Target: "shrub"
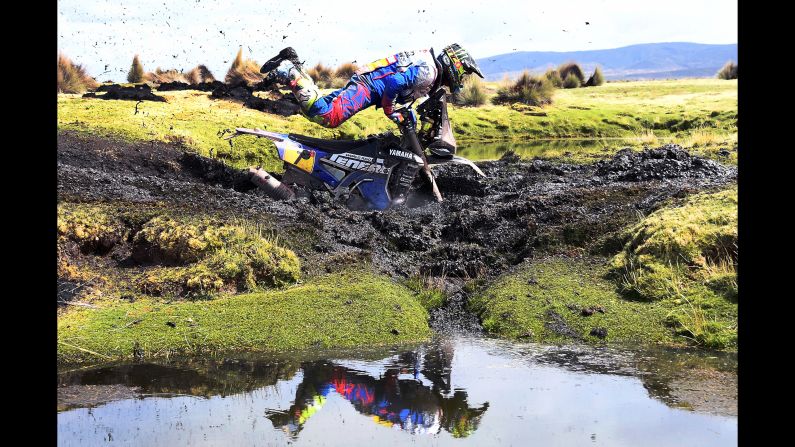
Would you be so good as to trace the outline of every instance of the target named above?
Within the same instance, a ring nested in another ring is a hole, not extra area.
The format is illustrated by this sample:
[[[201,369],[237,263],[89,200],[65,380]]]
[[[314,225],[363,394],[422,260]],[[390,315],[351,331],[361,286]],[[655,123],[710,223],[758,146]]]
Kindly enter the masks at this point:
[[[358,68],[357,64],[351,63],[343,63],[336,69],[335,73],[335,77],[340,78],[346,81],[355,73]]]
[[[232,64],[225,77],[225,83],[232,85],[239,85],[243,84],[248,85],[254,85],[262,81],[264,75],[259,72],[260,66],[256,61],[249,59],[244,59],[242,53],[242,47],[238,52]]]
[[[484,86],[480,78],[473,76],[469,76],[465,82],[462,91],[453,96],[453,102],[460,105],[469,106],[479,106],[485,104],[486,100],[486,95]]]
[[[519,102],[535,106],[539,106],[551,103],[554,90],[554,86],[551,81],[544,76],[531,76],[528,71],[524,71],[514,84],[507,83],[499,88],[496,95],[491,101],[496,104]]]
[[[143,80],[151,83],[160,84],[171,82],[179,82],[188,83],[186,76],[181,72],[175,69],[163,70],[158,67],[154,72],[148,72],[143,76]]]
[[[189,84],[199,84],[205,82],[214,82],[215,78],[210,71],[206,66],[202,64],[195,67],[188,72],[185,77]]]
[[[563,84],[563,79],[560,74],[560,72],[556,69],[550,69],[545,73],[545,77],[552,83],[555,88],[561,88]]]
[[[139,56],[136,54],[133,59],[130,70],[129,71],[127,77],[128,82],[133,83],[139,83],[144,81],[144,69],[139,59]]]
[[[733,63],[734,62],[729,61],[719,70],[717,74],[717,78],[726,80],[733,79],[738,79],[738,65]]]
[[[333,88],[333,84],[335,83],[335,74],[332,68],[326,66],[321,63],[317,63],[314,67],[310,68],[307,72],[312,78],[317,86],[321,88]]]
[[[585,82],[585,78],[584,73],[581,67],[577,63],[573,62],[567,62],[559,66],[557,70],[564,82],[569,75],[572,74],[578,79],[578,86]]]
[[[95,89],[98,85],[96,81],[86,73],[85,69],[81,65],[73,64],[71,60],[63,54],[59,54],[57,65],[57,91],[60,93],[82,93],[86,91]]]
[[[591,76],[588,81],[583,85],[587,87],[604,85],[604,77],[600,68],[597,66],[594,70],[593,74]]]
[[[572,88],[576,88],[580,87],[580,79],[573,73],[569,73],[564,80],[563,84],[563,88],[569,89]]]

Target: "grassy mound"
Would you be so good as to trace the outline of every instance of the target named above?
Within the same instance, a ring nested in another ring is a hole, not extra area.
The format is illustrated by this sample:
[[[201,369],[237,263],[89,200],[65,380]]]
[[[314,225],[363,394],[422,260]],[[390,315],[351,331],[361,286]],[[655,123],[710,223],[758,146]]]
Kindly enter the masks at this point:
[[[487,289],[470,300],[469,308],[480,316],[485,330],[491,333],[505,337],[544,342],[555,342],[581,338],[587,341],[599,342],[604,334],[606,341],[635,342],[673,342],[674,338],[664,324],[668,309],[659,303],[629,302],[616,293],[614,284],[604,278],[606,270],[603,264],[594,261],[574,260],[562,258],[551,258],[529,264],[516,272],[505,275]]]
[[[736,187],[716,193],[702,193],[689,197],[681,206],[659,209],[626,231],[624,235],[626,242],[622,250],[611,262],[611,274],[618,280],[621,292],[632,299],[647,301],[669,301],[683,306],[670,316],[669,322],[680,334],[704,346],[720,348],[736,345],[736,318],[738,294],[736,277],[737,259],[737,189]]]
[[[245,221],[226,222],[208,217],[195,217],[173,216],[164,210],[141,211],[132,209],[121,211],[110,206],[61,204],[58,208],[58,228],[59,276],[66,280],[95,276],[109,278],[105,282],[110,296],[117,294],[144,294],[152,296],[191,297],[209,297],[219,292],[243,292],[283,286],[296,282],[300,276],[299,258],[294,253],[262,235],[257,227]],[[115,261],[107,254],[116,249],[120,261]],[[70,251],[71,244],[76,244],[83,256]],[[137,265],[126,265],[132,260]]]
[[[142,299],[132,303],[120,302],[108,303],[97,309],[83,308],[72,310],[58,318],[58,361],[66,363],[164,357],[172,355],[237,351],[260,352],[319,347],[323,348],[384,345],[418,341],[429,337],[428,314],[409,290],[384,277],[364,272],[345,272],[316,278],[308,283],[284,290],[225,297],[211,301],[181,302],[168,303],[151,299]]]

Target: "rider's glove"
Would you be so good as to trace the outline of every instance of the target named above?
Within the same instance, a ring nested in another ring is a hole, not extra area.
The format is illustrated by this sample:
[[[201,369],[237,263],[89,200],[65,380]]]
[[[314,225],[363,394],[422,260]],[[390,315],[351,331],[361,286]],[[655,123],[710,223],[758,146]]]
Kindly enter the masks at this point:
[[[395,124],[400,125],[404,122],[405,119],[402,113],[398,112],[394,112],[387,115],[389,119],[393,121]]]

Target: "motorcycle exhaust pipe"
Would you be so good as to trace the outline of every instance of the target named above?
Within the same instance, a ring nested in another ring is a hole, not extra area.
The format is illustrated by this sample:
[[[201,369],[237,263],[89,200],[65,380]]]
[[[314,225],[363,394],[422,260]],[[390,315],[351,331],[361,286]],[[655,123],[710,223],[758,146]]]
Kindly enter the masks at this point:
[[[267,194],[270,197],[277,200],[289,200],[295,198],[296,195],[294,191],[286,185],[268,173],[264,169],[251,167],[249,169],[249,173],[251,173],[251,181]]]

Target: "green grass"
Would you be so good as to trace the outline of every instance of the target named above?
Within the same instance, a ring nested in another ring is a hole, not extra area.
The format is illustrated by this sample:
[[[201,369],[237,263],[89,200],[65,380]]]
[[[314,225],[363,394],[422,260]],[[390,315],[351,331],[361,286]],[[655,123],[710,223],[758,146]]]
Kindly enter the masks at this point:
[[[271,352],[299,349],[389,345],[425,340],[430,336],[427,312],[408,289],[393,282],[388,278],[364,271],[349,271],[315,278],[307,283],[284,290],[223,297],[210,301],[182,302],[168,302],[152,299],[143,299],[133,302],[103,302],[98,309],[85,308],[71,309],[58,318],[58,361],[63,363],[96,362],[132,359],[136,343],[143,358],[167,357],[182,354],[207,354],[229,352]]]
[[[668,321],[680,334],[697,344],[714,348],[735,347],[737,342],[737,311],[738,291],[736,271],[737,267],[737,188],[733,187],[719,192],[697,194],[687,198],[681,205],[661,208],[625,231],[623,238],[626,242],[622,250],[611,260],[611,271],[622,291],[629,298],[646,301],[661,301],[677,304]]]
[[[140,293],[159,296],[178,296],[194,298],[208,298],[219,292],[251,291],[294,284],[300,278],[300,261],[294,252],[281,246],[274,240],[262,232],[258,224],[240,219],[221,219],[198,215],[187,216],[164,209],[138,209],[134,206],[118,207],[107,205],[59,204],[57,214],[59,277],[70,280],[81,280],[91,276],[104,277],[104,294],[109,296],[120,293]],[[122,268],[112,262],[103,261],[111,250],[120,245],[128,245],[134,260],[147,266]],[[77,242],[84,259],[70,252],[69,241]]]
[[[594,88],[559,89],[554,92],[554,104],[541,108],[518,105],[512,106],[450,107],[450,116],[457,139],[461,142],[487,140],[522,140],[542,138],[630,138],[651,133],[660,138],[675,137],[675,142],[688,142],[694,133],[701,133],[696,142],[709,142],[711,147],[736,142],[737,122],[737,82],[712,79],[688,79],[671,81],[649,81],[610,83]],[[222,158],[237,168],[258,164],[267,169],[281,171],[281,163],[277,161],[271,143],[247,136],[236,138],[232,147],[218,135],[220,131],[237,127],[257,127],[279,132],[290,132],[325,138],[354,138],[396,129],[380,110],[370,108],[359,113],[338,128],[326,129],[298,115],[283,117],[246,108],[236,102],[211,99],[207,92],[178,91],[158,93],[167,98],[167,103],[144,102],[138,105],[138,114],[133,101],[85,99],[77,95],[58,95],[58,127],[133,140],[178,141],[202,154]],[[495,94],[499,83],[484,83],[487,95]]]
[[[727,190],[690,196],[680,204],[673,204],[655,211],[627,229],[618,237],[625,242],[621,251],[605,264],[558,258],[531,263],[515,273],[505,275],[470,302],[471,309],[479,314],[487,331],[510,338],[524,337],[538,341],[555,341],[567,339],[544,326],[550,319],[549,310],[558,313],[574,331],[586,340],[596,340],[589,331],[596,327],[607,328],[609,341],[649,342],[698,346],[709,349],[737,350],[738,293],[737,280],[737,189],[733,187]],[[606,312],[582,317],[580,309],[600,305]]]
[[[413,275],[405,280],[403,284],[408,288],[415,293],[416,298],[428,311],[441,307],[445,304],[446,298],[443,288],[445,278],[441,277],[433,277],[422,275]]]
[[[659,303],[644,303],[625,300],[616,291],[615,285],[604,277],[607,270],[603,262],[558,258],[530,261],[517,271],[505,275],[470,300],[469,308],[481,316],[485,331],[507,338],[519,338],[540,342],[562,342],[570,339],[548,328],[545,323],[552,320],[548,313],[552,311],[558,314],[575,333],[590,342],[600,342],[599,338],[589,335],[593,328],[606,328],[608,342],[655,343],[673,344],[677,342],[672,333],[665,325],[665,319],[670,309]],[[605,313],[595,312],[589,316],[581,315],[582,308],[602,307]]]

